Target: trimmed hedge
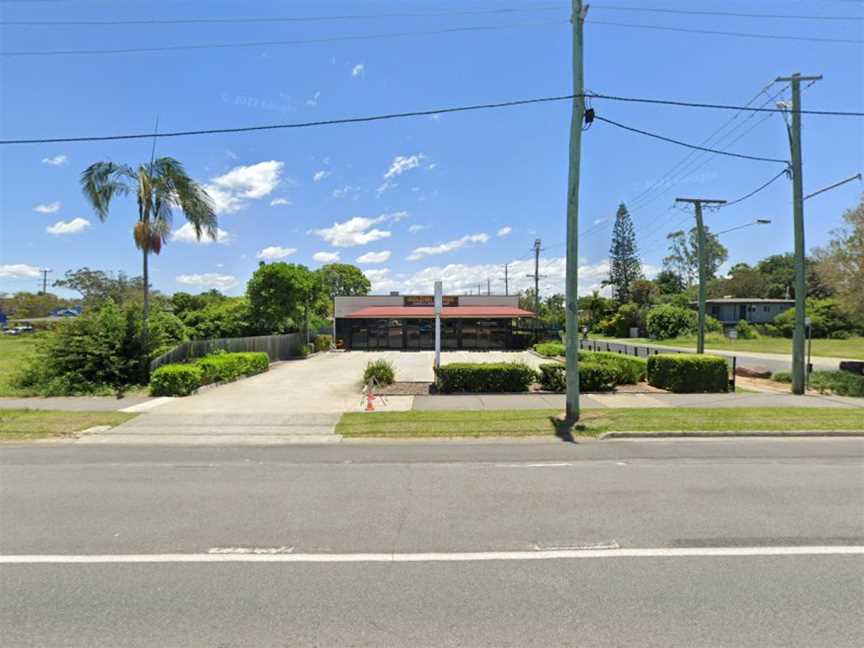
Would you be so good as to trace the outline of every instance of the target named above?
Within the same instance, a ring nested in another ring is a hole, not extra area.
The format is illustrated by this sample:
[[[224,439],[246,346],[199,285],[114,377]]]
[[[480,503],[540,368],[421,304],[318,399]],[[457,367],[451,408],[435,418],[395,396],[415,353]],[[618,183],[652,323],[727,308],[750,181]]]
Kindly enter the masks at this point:
[[[202,370],[202,384],[209,384],[215,382],[228,382],[233,381],[244,375],[252,375],[269,370],[269,358],[265,352],[240,352],[238,353],[223,353],[206,356],[195,361],[194,365]]]
[[[436,378],[436,388],[443,393],[463,392],[478,393],[526,392],[537,378],[537,373],[525,363],[513,362],[515,363],[452,363],[441,366],[435,370]]]
[[[167,364],[158,368],[152,373],[150,381],[150,395],[155,396],[186,396],[192,393],[201,386],[203,373],[198,366],[187,364]]]
[[[564,392],[566,389],[566,367],[560,363],[546,363],[539,366],[539,381],[542,388],[547,391],[558,392]]]
[[[545,342],[534,345],[533,350],[540,355],[547,357],[555,357],[564,356],[566,351],[565,345],[559,342]]]
[[[587,362],[611,366],[617,370],[620,374],[620,380],[617,384],[636,384],[641,381],[645,380],[647,372],[647,362],[643,359],[627,355],[609,352],[603,352],[581,351],[579,355],[580,362]]]
[[[842,371],[819,370],[811,373],[808,380],[808,387],[823,393],[830,391],[834,394],[843,396],[864,397],[864,376],[860,376],[850,372]],[[792,377],[790,372],[777,372],[771,376],[773,381],[785,383],[792,383]]]
[[[647,377],[650,385],[677,393],[727,392],[729,387],[727,360],[719,356],[692,354],[660,354],[649,357],[647,363]]]
[[[586,361],[580,362],[579,367],[580,382],[579,386],[580,392],[606,392],[614,390],[615,386],[623,383],[624,378],[619,368],[611,364]],[[548,363],[540,366],[540,383],[542,388],[547,391],[560,392],[566,391],[566,367],[559,363]]]
[[[322,334],[315,337],[313,341],[313,345],[316,352],[324,351],[328,351],[332,346],[332,336],[328,334]]]

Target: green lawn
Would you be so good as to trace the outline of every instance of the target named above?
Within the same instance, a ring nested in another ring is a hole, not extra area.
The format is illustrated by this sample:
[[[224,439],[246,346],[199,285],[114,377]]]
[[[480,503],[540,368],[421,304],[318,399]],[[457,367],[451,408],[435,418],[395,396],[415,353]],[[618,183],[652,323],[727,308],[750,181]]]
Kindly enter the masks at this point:
[[[0,410],[0,441],[18,441],[69,436],[91,427],[105,425],[114,426],[133,418],[137,414],[118,412],[66,411],[19,409]]]
[[[706,409],[673,408],[584,409],[582,419],[572,433],[582,436],[595,436],[608,431],[731,431],[864,430],[864,409],[816,408],[725,408]],[[560,410],[543,410],[421,411],[364,413],[344,413],[335,431],[347,438],[416,438],[433,437],[544,436],[565,435],[566,431],[558,421]]]
[[[21,364],[26,356],[33,352],[37,337],[33,335],[22,335],[18,336],[0,335],[0,396],[28,396],[33,394],[17,389],[11,385],[12,374]]]
[[[718,334],[708,334],[706,338],[706,349],[714,349],[724,351],[759,352],[766,353],[791,354],[791,339],[770,337],[763,337],[753,340],[732,340]],[[845,340],[823,339],[812,339],[812,356],[832,357],[864,360],[864,337],[856,337]],[[658,345],[686,347],[692,347],[695,351],[696,341],[696,336],[686,336],[661,341],[644,338],[635,338],[619,341],[637,345]],[[592,334],[590,339],[605,340],[617,340],[616,339]]]

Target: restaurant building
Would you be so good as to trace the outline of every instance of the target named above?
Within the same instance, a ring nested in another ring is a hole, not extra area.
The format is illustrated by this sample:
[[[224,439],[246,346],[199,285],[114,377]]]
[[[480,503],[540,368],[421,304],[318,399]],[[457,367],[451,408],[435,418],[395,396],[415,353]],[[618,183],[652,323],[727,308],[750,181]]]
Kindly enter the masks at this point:
[[[404,295],[389,295],[335,297],[336,338],[346,349],[361,350],[434,350],[435,317],[433,295]],[[468,349],[516,349],[515,334],[518,319],[535,317],[533,312],[518,308],[518,296],[483,295],[450,296],[444,295],[441,319],[441,348],[445,350]]]

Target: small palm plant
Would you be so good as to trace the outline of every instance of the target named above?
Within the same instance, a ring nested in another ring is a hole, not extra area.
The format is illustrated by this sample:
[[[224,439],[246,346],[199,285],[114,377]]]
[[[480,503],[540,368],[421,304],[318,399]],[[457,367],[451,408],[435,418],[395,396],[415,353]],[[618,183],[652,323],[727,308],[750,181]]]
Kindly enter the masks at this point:
[[[144,293],[143,314],[145,328],[149,310],[149,283],[148,254],[159,254],[163,245],[167,242],[171,231],[172,209],[179,207],[186,219],[193,227],[198,241],[204,234],[215,240],[217,233],[217,220],[212,201],[204,188],[189,177],[181,163],[170,157],[160,157],[138,167],[137,171],[130,166],[108,162],[97,162],[89,166],[81,175],[81,183],[84,194],[103,223],[107,218],[111,201],[116,196],[125,196],[135,191],[138,208],[138,218],[133,230],[133,237],[136,247],[142,252]]]

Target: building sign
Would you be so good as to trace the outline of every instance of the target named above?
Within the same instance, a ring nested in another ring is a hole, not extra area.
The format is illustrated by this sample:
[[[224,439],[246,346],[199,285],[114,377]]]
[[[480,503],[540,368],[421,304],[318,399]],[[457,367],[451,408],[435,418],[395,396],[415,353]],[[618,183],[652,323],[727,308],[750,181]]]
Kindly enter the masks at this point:
[[[414,296],[403,296],[403,305],[407,307],[434,307],[434,295],[416,295]],[[459,300],[458,296],[443,296],[443,307],[455,307],[459,305]]]

